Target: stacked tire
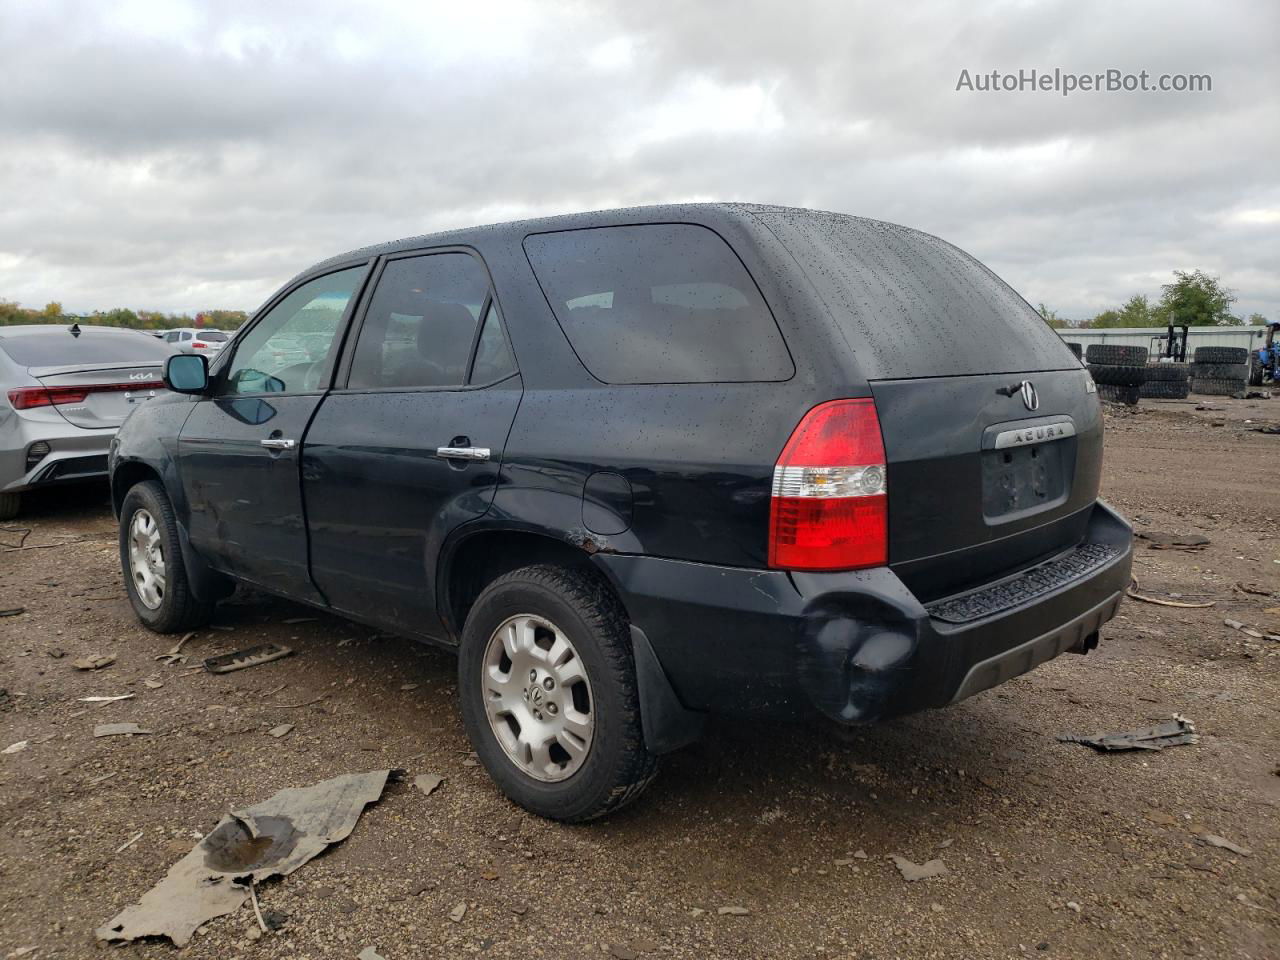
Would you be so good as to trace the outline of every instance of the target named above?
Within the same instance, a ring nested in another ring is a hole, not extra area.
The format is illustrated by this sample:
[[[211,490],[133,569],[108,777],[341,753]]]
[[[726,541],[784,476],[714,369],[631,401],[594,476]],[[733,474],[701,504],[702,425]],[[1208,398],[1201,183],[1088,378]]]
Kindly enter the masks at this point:
[[[1099,398],[1105,401],[1134,405],[1138,403],[1142,386],[1146,382],[1148,350],[1144,347],[1112,344],[1091,344],[1086,348],[1085,357],[1089,370],[1097,387]]]
[[[1189,392],[1189,364],[1172,362],[1165,363],[1156,362],[1147,364],[1145,381],[1140,388],[1141,398],[1162,399],[1186,399]]]
[[[1190,390],[1198,394],[1228,396],[1246,390],[1251,373],[1250,352],[1246,348],[1205,346],[1196,348],[1190,368]]]

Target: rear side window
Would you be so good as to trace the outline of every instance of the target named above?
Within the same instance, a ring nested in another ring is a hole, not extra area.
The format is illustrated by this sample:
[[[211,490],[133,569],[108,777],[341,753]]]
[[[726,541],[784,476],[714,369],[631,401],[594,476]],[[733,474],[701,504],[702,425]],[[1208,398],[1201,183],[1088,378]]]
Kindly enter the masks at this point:
[[[80,337],[74,337],[66,331],[57,331],[9,336],[0,339],[0,348],[16,363],[22,366],[36,367],[91,363],[128,363],[161,360],[168,357],[171,351],[154,338],[141,333],[105,333],[83,328]]]
[[[615,384],[741,382],[786,380],[795,370],[777,325],[750,275],[730,247],[716,233],[704,227],[685,224],[656,224],[600,228],[532,235],[523,242],[533,270],[565,334],[581,361],[598,380]]]
[[[348,389],[445,387],[465,385],[480,314],[490,289],[487,274],[476,259],[465,253],[442,253],[391,260],[386,264],[368,307],[352,361]]]

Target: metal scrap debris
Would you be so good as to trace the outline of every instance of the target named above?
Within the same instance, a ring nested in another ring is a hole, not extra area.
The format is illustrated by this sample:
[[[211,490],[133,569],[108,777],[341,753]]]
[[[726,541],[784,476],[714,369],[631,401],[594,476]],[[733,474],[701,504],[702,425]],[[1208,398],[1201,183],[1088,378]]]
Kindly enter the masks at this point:
[[[18,616],[25,612],[25,607],[17,607],[15,608],[11,608],[0,610],[0,617],[5,617]]]
[[[899,855],[890,855],[905,881],[912,882],[945,875],[949,872],[941,859],[935,859],[929,860],[922,864],[917,864]]]
[[[339,776],[304,788],[286,788],[261,803],[227,816],[134,905],[128,907],[96,931],[99,940],[133,940],[148,936],[162,936],[183,947],[203,923],[238,910],[250,896],[250,885],[272,876],[290,874],[331,845],[349,836],[366,806],[380,799],[391,770]]]
[[[107,703],[130,699],[136,696],[132,693],[122,695],[104,696],[92,696],[77,698],[80,702],[103,703]]]
[[[294,652],[291,647],[270,643],[265,643],[227,654],[204,659],[204,669],[210,673],[223,674],[274,661],[290,655]]]
[[[1089,735],[1064,734],[1057,737],[1060,742],[1078,743],[1089,746],[1101,752],[1111,752],[1131,750],[1150,750],[1157,751],[1169,746],[1199,743],[1199,738],[1193,723],[1180,715],[1175,714],[1172,719],[1153,726],[1126,732]]]
[[[152,734],[151,730],[140,728],[136,722],[97,724],[94,729],[94,737],[145,735]]]

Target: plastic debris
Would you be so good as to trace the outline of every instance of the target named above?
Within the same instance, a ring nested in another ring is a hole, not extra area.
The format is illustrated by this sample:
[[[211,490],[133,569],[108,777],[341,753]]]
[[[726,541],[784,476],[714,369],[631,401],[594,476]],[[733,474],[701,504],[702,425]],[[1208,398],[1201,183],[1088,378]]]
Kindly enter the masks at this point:
[[[444,778],[435,774],[423,774],[415,777],[414,781],[414,785],[426,795],[430,795],[444,783]]]
[[[1252,855],[1252,851],[1246,848],[1240,846],[1220,836],[1209,834],[1201,834],[1197,837],[1207,845],[1227,850],[1241,856],[1247,857]]]
[[[283,789],[267,800],[226,817],[134,905],[128,907],[96,931],[101,940],[132,940],[148,936],[162,936],[183,947],[203,923],[239,909],[250,896],[249,884],[293,872],[329,846],[349,836],[366,806],[380,799],[391,770],[339,776],[307,787]]]
[[[268,731],[268,735],[277,738],[281,738],[285,736],[293,730],[295,725],[291,723],[284,723],[273,728]]]
[[[294,652],[292,648],[272,643],[265,643],[227,654],[208,658],[203,661],[205,669],[210,673],[223,674],[274,661],[290,655]]]
[[[117,723],[99,724],[94,727],[94,737],[145,735],[152,734],[151,730],[140,728],[136,723],[127,722],[125,723]]]
[[[467,904],[464,902],[460,902],[448,913],[449,919],[453,922],[458,923],[462,921],[467,911]]]
[[[164,654],[157,655],[154,659],[165,663],[169,665],[173,665],[181,663],[185,664],[188,658],[180,652],[183,646],[191,639],[197,635],[195,632],[188,632],[180,639],[176,645]]]
[[[738,906],[722,906],[717,909],[717,914],[723,916],[744,916],[750,913],[749,908]]]
[[[18,616],[25,612],[25,607],[14,607],[16,608],[11,608],[0,610],[0,617],[5,617]]]
[[[119,846],[114,852],[117,854],[122,852],[135,843],[144,835],[144,831],[140,830],[132,837],[127,841]]]
[[[112,655],[92,654],[73,661],[73,665],[77,670],[88,671],[101,669],[114,663],[116,658]]]
[[[1212,542],[1204,536],[1193,534],[1175,534],[1153,531],[1140,531],[1135,533],[1135,538],[1145,540],[1149,543],[1149,549],[1157,550],[1164,549],[1175,549],[1196,551],[1201,550]]]
[[[1169,746],[1199,743],[1199,738],[1193,723],[1184,717],[1175,714],[1172,719],[1150,727],[1121,733],[1096,734],[1091,736],[1067,734],[1059,735],[1057,739],[1061,742],[1081,743],[1103,752],[1110,752],[1130,750],[1152,750],[1157,751]]]
[[[376,950],[374,947],[370,946],[362,950],[357,956],[357,960],[386,960]]]
[[[30,742],[29,740],[22,740],[12,744],[3,749],[0,753],[7,754],[15,754],[24,750],[29,746]]]
[[[129,694],[109,696],[92,696],[77,698],[80,702],[103,703],[114,702],[134,698],[136,694],[130,693]]]
[[[894,862],[906,882],[912,882],[946,875],[948,871],[941,858],[929,860],[922,864],[917,864],[899,855],[891,855],[890,857]]]
[[[1241,632],[1255,639],[1266,639],[1276,641],[1280,641],[1280,635],[1268,634],[1251,627],[1240,621],[1228,618],[1223,621],[1224,625]]]

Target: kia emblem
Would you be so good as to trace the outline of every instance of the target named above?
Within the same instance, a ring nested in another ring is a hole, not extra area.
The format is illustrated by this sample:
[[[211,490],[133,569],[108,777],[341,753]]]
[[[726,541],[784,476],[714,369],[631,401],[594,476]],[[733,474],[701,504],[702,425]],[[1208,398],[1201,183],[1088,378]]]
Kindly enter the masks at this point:
[[[1028,380],[1022,380],[1020,386],[1020,391],[1023,402],[1028,411],[1036,411],[1040,404],[1038,395],[1032,382]]]

